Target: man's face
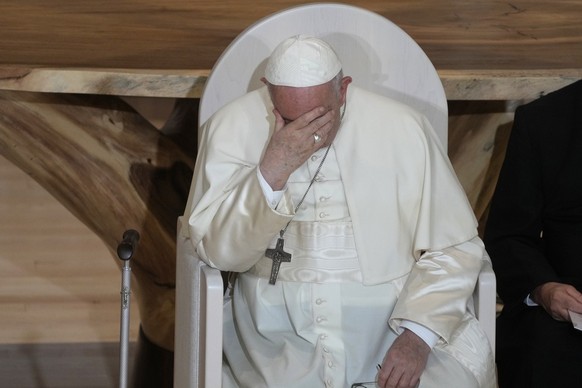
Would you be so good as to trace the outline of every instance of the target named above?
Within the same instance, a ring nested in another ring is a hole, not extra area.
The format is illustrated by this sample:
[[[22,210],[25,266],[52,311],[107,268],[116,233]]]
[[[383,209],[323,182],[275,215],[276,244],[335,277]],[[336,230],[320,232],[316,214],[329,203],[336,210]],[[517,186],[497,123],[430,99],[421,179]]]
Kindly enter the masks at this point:
[[[334,110],[336,117],[335,124],[327,143],[331,143],[340,125],[340,112],[346,96],[347,86],[352,80],[348,77],[344,77],[339,89],[332,84],[333,81],[317,86],[305,87],[270,86],[270,92],[272,101],[275,107],[283,118],[286,124],[297,119],[300,116],[312,110],[317,107],[322,106],[326,108],[326,112],[330,110]]]

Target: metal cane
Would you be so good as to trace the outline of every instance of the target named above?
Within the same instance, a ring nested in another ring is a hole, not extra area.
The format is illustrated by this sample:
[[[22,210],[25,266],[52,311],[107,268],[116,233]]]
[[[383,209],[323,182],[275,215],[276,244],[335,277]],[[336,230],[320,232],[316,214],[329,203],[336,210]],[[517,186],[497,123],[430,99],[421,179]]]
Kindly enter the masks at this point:
[[[130,258],[132,258],[136,248],[140,237],[137,231],[131,229],[124,232],[122,242],[118,245],[117,250],[118,257],[123,261],[121,291],[121,313],[120,336],[120,365],[119,388],[127,388],[128,364],[129,332],[130,316],[131,273]]]

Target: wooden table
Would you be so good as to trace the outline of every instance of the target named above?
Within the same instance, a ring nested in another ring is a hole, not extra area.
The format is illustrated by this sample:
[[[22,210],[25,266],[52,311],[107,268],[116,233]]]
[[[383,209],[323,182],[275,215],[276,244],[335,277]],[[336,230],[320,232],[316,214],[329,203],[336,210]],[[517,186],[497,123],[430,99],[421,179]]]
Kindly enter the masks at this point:
[[[173,0],[161,2],[152,0],[121,2],[113,0],[85,1],[56,0],[49,3],[38,0],[3,0],[0,16],[0,89],[71,93],[81,93],[165,97],[199,97],[206,78],[215,60],[237,34],[258,19],[283,8],[302,3],[298,1],[259,1],[237,0],[217,1]],[[509,2],[485,0],[428,1],[410,0],[404,1],[362,0],[345,2],[378,12],[399,25],[413,37],[428,54],[442,78],[448,98],[452,100],[515,99],[531,98],[564,85],[582,77],[582,2],[561,0],[552,1],[520,0]]]

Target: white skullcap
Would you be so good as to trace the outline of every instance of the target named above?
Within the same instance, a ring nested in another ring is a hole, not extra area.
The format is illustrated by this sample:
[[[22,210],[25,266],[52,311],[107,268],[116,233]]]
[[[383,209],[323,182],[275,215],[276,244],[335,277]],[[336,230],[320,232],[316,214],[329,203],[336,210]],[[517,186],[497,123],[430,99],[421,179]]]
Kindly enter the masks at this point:
[[[341,64],[336,54],[330,45],[322,40],[317,38],[305,35],[298,35],[287,39],[281,43],[275,48],[268,61],[265,72],[265,78],[271,84],[280,86],[305,87],[320,85],[330,81],[339,73],[342,68]]]

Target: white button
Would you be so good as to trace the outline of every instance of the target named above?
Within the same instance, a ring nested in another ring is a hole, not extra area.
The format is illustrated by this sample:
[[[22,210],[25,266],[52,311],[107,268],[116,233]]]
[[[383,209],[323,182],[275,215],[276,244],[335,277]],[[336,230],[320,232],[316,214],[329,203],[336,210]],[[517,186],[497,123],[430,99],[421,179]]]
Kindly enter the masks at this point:
[[[330,197],[323,196],[322,195],[319,199],[320,202],[324,202],[328,200]]]
[[[320,305],[324,303],[325,301],[324,299],[318,298],[315,303],[318,305]]]
[[[332,361],[329,361],[328,363],[328,367],[333,368],[334,365]]]
[[[316,155],[312,155],[311,159],[312,161],[316,161],[318,158],[318,156]]]
[[[328,337],[327,336],[326,334],[320,334],[319,338],[321,339],[319,340],[324,340]]]
[[[330,214],[328,214],[324,212],[320,212],[319,215],[320,218],[325,218]]]
[[[320,316],[316,318],[316,322],[319,323],[320,323],[326,320],[326,318],[321,316]]]
[[[329,380],[326,381],[326,386],[330,388],[333,388],[334,384],[333,386],[333,381]]]
[[[327,347],[323,347],[323,351],[326,353],[329,353],[329,349]]]

